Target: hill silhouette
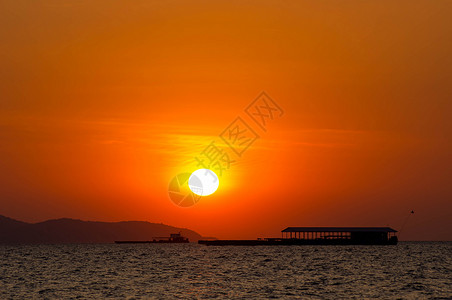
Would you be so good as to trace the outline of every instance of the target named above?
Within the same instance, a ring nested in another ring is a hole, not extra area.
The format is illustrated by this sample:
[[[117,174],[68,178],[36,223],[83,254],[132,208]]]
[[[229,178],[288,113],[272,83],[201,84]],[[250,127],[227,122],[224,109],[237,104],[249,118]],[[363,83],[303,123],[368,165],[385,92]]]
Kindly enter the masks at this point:
[[[163,237],[168,236],[172,233],[176,233],[181,232],[182,235],[189,238],[191,242],[195,242],[203,238],[200,234],[189,229],[173,227],[168,225],[139,221],[106,222],[86,221],[65,218],[49,220],[37,223],[27,223],[0,215],[0,243],[111,243],[117,240],[150,240],[154,237]]]

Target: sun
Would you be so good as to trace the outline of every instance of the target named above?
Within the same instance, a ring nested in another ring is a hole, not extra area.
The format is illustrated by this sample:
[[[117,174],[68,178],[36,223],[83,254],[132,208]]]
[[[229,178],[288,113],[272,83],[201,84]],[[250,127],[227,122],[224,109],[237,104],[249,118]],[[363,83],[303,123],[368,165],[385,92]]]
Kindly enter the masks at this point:
[[[217,189],[219,185],[219,180],[217,175],[212,170],[206,169],[199,169],[194,171],[189,178],[188,183],[190,190],[195,194],[201,196],[207,196],[213,194]]]

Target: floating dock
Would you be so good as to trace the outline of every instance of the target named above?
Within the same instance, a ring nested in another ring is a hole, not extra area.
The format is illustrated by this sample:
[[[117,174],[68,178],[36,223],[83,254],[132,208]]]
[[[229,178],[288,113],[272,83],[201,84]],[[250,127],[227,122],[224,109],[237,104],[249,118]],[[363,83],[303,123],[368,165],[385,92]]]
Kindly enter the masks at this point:
[[[396,245],[398,241],[396,234],[397,231],[388,227],[289,227],[281,231],[282,235],[281,238],[259,238],[255,240],[199,240],[198,243],[210,246],[263,246],[267,245],[271,246],[278,245]]]

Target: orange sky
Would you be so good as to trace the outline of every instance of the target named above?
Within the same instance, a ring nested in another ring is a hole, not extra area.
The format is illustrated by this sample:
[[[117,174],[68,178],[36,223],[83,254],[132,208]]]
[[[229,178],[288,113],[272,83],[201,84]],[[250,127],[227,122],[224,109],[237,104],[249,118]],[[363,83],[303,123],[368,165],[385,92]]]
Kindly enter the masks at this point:
[[[26,221],[34,221],[63,217],[102,221],[143,220],[190,228],[203,235],[224,238],[251,238],[276,235],[287,226],[390,226],[399,230],[412,208],[415,212],[402,232],[402,239],[429,240],[452,239],[452,157],[452,80],[452,1],[223,1],[42,1],[0,0],[0,214]],[[261,136],[222,178],[217,192],[189,208],[176,207],[168,198],[167,187],[172,177],[186,170],[194,158],[238,116],[246,116],[244,109],[263,89],[284,109],[285,115],[269,123],[267,132],[256,130]]]

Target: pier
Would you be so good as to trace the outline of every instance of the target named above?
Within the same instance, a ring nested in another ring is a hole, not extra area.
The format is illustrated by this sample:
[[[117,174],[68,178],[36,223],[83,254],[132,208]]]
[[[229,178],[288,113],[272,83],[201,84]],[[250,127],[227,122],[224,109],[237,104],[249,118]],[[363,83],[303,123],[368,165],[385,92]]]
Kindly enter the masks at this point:
[[[230,245],[307,245],[396,245],[398,241],[396,234],[397,231],[389,227],[288,227],[281,231],[281,238],[259,238],[255,240],[215,240],[211,241],[203,240],[198,241],[198,244],[223,246]]]

